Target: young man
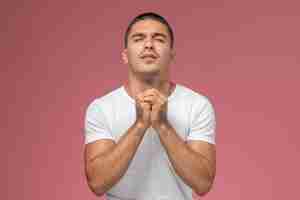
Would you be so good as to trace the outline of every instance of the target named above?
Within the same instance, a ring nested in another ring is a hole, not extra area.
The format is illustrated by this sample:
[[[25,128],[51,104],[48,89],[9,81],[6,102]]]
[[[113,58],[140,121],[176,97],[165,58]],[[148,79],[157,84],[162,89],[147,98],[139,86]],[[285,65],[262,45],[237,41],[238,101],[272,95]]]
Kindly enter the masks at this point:
[[[175,55],[173,46],[174,40],[172,29],[164,18],[154,13],[145,13],[136,17],[130,24],[125,35],[125,48],[122,53],[122,59],[129,67],[128,82],[119,88],[93,101],[89,106],[86,113],[85,128],[85,166],[88,185],[95,194],[100,196],[106,193],[108,200],[192,200],[192,191],[200,195],[207,193],[212,186],[215,174],[215,120],[213,108],[207,98],[181,85],[172,83],[169,78],[169,67]]]

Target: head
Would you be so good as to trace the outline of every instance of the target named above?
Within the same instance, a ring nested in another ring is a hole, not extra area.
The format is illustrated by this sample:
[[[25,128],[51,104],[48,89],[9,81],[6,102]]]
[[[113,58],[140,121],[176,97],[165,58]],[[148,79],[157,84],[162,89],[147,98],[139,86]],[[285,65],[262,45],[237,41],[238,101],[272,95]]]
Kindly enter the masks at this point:
[[[162,17],[154,13],[144,13],[134,18],[129,25],[125,34],[125,47],[122,53],[122,57],[125,64],[128,64],[131,71],[137,73],[149,75],[153,74],[153,75],[167,72],[169,66],[171,62],[174,57],[174,51],[173,47],[174,39],[173,32],[170,26],[166,20]]]

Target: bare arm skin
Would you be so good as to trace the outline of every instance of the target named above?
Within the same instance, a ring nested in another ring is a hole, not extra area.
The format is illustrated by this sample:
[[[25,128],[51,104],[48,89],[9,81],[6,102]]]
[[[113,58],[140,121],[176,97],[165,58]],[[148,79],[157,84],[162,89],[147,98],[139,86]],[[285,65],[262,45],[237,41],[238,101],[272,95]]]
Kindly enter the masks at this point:
[[[162,143],[174,168],[176,172],[184,181],[187,184],[199,195],[203,195],[207,193],[211,189],[215,175],[216,166],[215,145],[202,141],[190,141],[186,142],[181,139],[176,132],[171,126],[167,125],[162,125],[156,130],[158,130],[161,143]]]
[[[166,116],[167,104],[166,98],[162,96],[158,91],[151,89],[138,96],[137,101],[137,121],[120,139],[117,144],[113,140],[103,139],[86,145],[85,154],[85,159],[86,173],[89,186],[96,195],[101,196],[115,184],[118,182],[125,173],[139,146],[148,127],[152,126],[156,130],[174,168],[176,172],[198,195],[202,195],[208,192],[212,185],[215,175],[216,162],[215,149],[215,145],[200,141],[190,141],[186,142],[178,136],[175,130],[168,122]]]
[[[161,142],[165,149],[172,164],[176,172],[184,181],[187,184],[199,195],[204,195],[211,189],[215,175],[216,167],[216,154],[215,145],[202,141],[190,141],[186,142],[180,138],[176,131],[170,124],[167,119],[166,112],[167,114],[167,98],[161,94],[158,90],[154,89],[150,89],[143,93],[143,101],[148,102],[152,105],[151,108],[151,124],[158,134]]]
[[[96,195],[101,196],[109,189],[120,180],[120,179],[125,173],[130,163],[133,158],[142,139],[145,133],[145,128],[141,126],[137,123],[132,126],[120,139],[117,144],[112,140],[107,139],[99,140],[93,143],[86,145],[85,150],[85,159],[86,173],[88,184],[90,188]]]
[[[150,105],[143,102],[139,102],[138,99],[136,104],[137,114],[137,120],[127,131],[120,139],[116,144],[113,140],[106,139],[102,139],[86,145],[84,154],[85,160],[85,168],[87,180],[88,184],[90,188],[97,196],[101,196],[114,185],[118,182],[128,169],[129,165],[133,158],[140,144],[147,129],[150,125]]]

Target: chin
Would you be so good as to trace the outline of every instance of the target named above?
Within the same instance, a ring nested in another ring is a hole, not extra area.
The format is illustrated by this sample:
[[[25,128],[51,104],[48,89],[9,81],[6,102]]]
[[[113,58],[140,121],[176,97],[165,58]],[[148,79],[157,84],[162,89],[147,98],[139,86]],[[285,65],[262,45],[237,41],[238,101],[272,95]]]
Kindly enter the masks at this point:
[[[148,66],[144,66],[136,70],[137,73],[148,75],[156,75],[160,73],[160,68],[156,67],[158,66],[153,66],[149,65]]]
[[[146,78],[149,77],[150,78],[154,76],[156,76],[160,74],[160,70],[156,69],[158,70],[141,70],[137,72],[138,74]]]
[[[154,70],[150,71],[144,71],[139,73],[143,75],[146,76],[156,76],[160,74],[160,71],[158,70]]]

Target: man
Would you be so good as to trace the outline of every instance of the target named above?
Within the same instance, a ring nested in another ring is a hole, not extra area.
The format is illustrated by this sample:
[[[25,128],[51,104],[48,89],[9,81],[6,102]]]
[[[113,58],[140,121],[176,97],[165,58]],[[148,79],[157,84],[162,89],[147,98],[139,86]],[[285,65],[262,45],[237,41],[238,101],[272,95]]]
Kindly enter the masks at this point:
[[[122,59],[129,67],[128,82],[121,87],[93,101],[89,106],[86,113],[85,128],[85,166],[88,185],[95,194],[100,196],[106,194],[108,200],[192,200],[192,191],[200,195],[207,193],[212,186],[215,174],[215,120],[213,108],[207,98],[181,85],[172,83],[169,79],[169,67],[175,55],[173,44],[174,40],[172,29],[164,18],[154,13],[145,13],[136,17],[130,24],[125,35],[125,48],[122,53]]]

